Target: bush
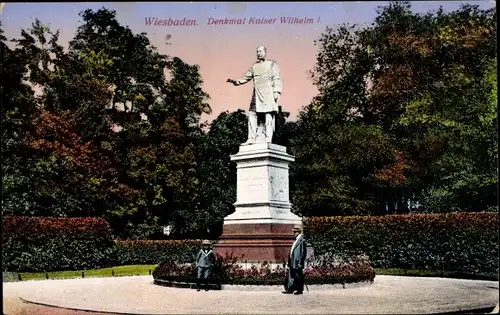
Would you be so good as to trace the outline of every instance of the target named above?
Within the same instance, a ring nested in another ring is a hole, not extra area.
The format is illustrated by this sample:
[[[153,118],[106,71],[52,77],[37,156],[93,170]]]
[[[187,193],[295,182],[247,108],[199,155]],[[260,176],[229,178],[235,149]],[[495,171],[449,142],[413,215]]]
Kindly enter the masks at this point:
[[[167,260],[182,263],[194,262],[195,257],[201,246],[201,240],[117,240],[115,243],[115,253],[118,265],[152,264],[158,264],[163,261]]]
[[[211,280],[223,284],[232,284],[283,285],[286,274],[286,269],[279,267],[272,269],[268,263],[264,263],[259,266],[252,265],[249,269],[244,269],[236,263],[236,259],[232,257],[222,257],[217,254],[217,262],[213,269],[215,277]],[[307,284],[336,284],[353,283],[365,281],[373,281],[375,277],[374,269],[365,261],[357,261],[349,263],[312,264],[304,270]],[[153,272],[153,279],[176,282],[192,283],[196,283],[196,267],[194,263],[186,264],[182,264],[169,261],[165,261],[155,268]]]
[[[316,254],[348,256],[363,254],[368,255],[371,265],[375,268],[395,268],[429,270],[440,270],[477,273],[493,273],[498,274],[498,247],[499,213],[448,213],[446,214],[426,214],[392,215],[376,217],[321,217],[307,219],[304,225],[304,230],[309,242],[313,245]]]
[[[111,231],[109,225],[103,218],[63,218],[41,217],[7,216],[2,219],[2,267],[4,271],[15,271],[20,272],[88,269],[106,267],[113,263],[112,259],[113,245]]]

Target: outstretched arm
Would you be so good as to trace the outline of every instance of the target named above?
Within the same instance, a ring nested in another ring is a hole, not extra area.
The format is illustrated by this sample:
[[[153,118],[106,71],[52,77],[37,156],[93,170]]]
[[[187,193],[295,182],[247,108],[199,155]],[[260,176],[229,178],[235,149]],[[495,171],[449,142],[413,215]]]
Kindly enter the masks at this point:
[[[245,75],[240,78],[235,80],[231,79],[227,79],[226,83],[227,82],[234,84],[232,85],[238,86],[246,83],[252,79],[253,77],[253,72],[252,68],[250,68]]]

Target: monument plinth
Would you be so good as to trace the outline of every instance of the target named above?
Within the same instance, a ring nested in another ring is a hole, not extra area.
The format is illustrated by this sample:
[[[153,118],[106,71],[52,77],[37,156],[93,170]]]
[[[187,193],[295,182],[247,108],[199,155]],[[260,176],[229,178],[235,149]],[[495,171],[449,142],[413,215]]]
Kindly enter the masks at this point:
[[[290,248],[294,240],[292,229],[294,225],[301,224],[301,218],[291,212],[291,204],[289,198],[289,163],[294,161],[294,157],[286,153],[286,147],[266,142],[259,142],[249,145],[241,145],[238,153],[231,156],[231,160],[237,163],[237,200],[235,204],[235,212],[224,219],[223,233],[215,249],[219,255],[232,254],[240,259],[251,262],[256,261],[265,261],[279,263],[287,260]]]

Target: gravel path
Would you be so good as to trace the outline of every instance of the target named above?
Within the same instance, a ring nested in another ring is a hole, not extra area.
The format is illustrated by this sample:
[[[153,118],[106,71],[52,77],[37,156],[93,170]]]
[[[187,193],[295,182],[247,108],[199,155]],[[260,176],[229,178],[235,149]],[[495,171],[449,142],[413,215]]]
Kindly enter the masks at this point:
[[[499,282],[434,278],[403,277],[391,276],[376,276],[374,283],[368,286],[346,286],[345,290],[338,286],[309,286],[309,291],[300,296],[280,294],[281,287],[264,287],[257,291],[235,286],[219,291],[198,292],[190,289],[172,288],[154,285],[151,276],[138,276],[134,277],[94,278],[63,280],[49,280],[3,283],[4,312],[8,315],[22,314],[22,308],[30,307],[35,309],[25,309],[25,314],[68,314],[76,315],[91,314],[76,311],[60,310],[55,313],[53,308],[45,308],[31,304],[19,304],[19,298],[31,302],[54,306],[98,312],[104,312],[144,314],[318,314],[335,314],[414,313],[437,313],[493,307],[498,303]]]

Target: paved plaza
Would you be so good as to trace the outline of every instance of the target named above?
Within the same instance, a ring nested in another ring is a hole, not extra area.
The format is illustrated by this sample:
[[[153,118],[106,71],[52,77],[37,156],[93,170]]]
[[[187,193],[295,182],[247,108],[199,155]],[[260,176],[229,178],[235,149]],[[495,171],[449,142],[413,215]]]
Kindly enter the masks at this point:
[[[390,313],[440,313],[494,307],[498,302],[499,283],[495,281],[486,281],[414,277],[386,276],[379,275],[371,285],[346,285],[345,289],[340,286],[331,286],[309,285],[309,291],[300,296],[281,294],[281,286],[225,286],[223,290],[218,291],[198,292],[192,289],[174,288],[155,285],[151,276],[73,279],[69,280],[46,280],[3,283],[4,309],[7,302],[18,299],[43,305],[80,310],[126,314],[361,314]],[[16,315],[13,308],[3,310],[6,315]]]

